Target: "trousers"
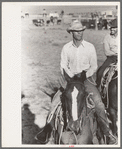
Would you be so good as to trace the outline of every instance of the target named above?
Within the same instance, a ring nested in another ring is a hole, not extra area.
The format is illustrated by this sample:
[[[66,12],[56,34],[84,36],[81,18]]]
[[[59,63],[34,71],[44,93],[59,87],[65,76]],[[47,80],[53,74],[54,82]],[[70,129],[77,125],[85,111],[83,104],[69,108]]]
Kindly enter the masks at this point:
[[[117,56],[107,56],[107,58],[100,68],[98,70],[96,75],[96,79],[97,87],[101,86],[100,85],[103,74],[104,70],[112,63],[118,62],[117,61]]]
[[[110,131],[107,119],[105,112],[105,107],[103,103],[99,92],[95,85],[91,82],[92,78],[91,80],[91,77],[85,81],[84,84],[86,88],[87,93],[93,93],[93,95],[91,97],[94,102],[95,106],[95,110],[98,118],[98,122],[102,131],[104,135],[109,136],[109,131]],[[60,96],[62,93],[59,89],[58,91],[55,95],[52,102],[51,109],[50,111],[54,110],[54,108],[60,101]]]

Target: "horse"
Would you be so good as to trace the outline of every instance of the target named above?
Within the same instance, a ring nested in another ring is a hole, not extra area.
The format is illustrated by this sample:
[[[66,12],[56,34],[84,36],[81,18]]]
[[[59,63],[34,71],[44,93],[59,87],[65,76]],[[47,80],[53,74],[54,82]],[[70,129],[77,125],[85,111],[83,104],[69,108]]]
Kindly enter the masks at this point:
[[[114,63],[112,64],[107,68],[106,69],[103,74],[103,76],[101,80],[100,91],[103,103],[105,104],[106,110],[108,114],[108,117],[112,123],[111,122],[110,127],[114,136],[117,136],[117,121],[118,105],[118,77],[117,64]],[[112,75],[111,73],[112,71]]]
[[[108,25],[107,19],[104,19],[100,18],[99,21],[98,25],[98,29],[107,29],[107,25]]]
[[[50,24],[51,22],[54,26],[56,24],[60,24],[61,22],[61,20],[58,21],[58,17],[54,16],[51,16],[50,19]]]
[[[57,22],[58,25],[60,25],[62,20],[60,19],[58,19]]]
[[[56,118],[56,125],[54,131],[54,136],[55,144],[93,144],[95,140],[99,145],[96,135],[97,125],[95,114],[95,110],[94,108],[95,106],[91,98],[89,98],[89,96],[85,89],[84,82],[84,73],[81,73],[80,76],[76,76],[72,78],[70,78],[66,73],[64,74],[67,82],[67,85],[63,92],[61,96],[61,107],[56,111],[62,111],[56,115],[54,119]]]
[[[29,13],[27,11],[25,14],[25,17],[29,17]]]
[[[44,20],[42,19],[36,19],[32,20],[34,25],[39,26],[43,26],[44,24]]]
[[[37,133],[36,140],[40,140],[40,144],[45,144],[49,142],[50,138],[54,138],[52,139],[55,145],[56,144],[100,144],[97,135],[98,126],[97,123],[95,109],[95,105],[90,96],[92,94],[88,94],[86,91],[84,83],[85,79],[85,75],[84,71],[80,74],[76,75],[72,78],[69,77],[64,70],[64,75],[67,82],[66,88],[65,89],[61,87],[59,92],[57,92],[60,96],[60,100],[58,101],[56,106],[53,109],[48,115],[46,121],[46,125],[42,128],[41,132]],[[55,96],[54,95],[53,100],[55,100]]]

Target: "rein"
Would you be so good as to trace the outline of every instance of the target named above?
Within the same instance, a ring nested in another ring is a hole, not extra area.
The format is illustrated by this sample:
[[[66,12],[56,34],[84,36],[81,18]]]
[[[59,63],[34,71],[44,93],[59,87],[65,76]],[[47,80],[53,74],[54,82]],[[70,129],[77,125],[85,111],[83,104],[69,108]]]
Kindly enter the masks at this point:
[[[95,111],[94,107],[95,109],[95,104],[94,103],[90,97],[92,94],[93,96],[93,93],[89,93],[86,98],[86,107],[83,107],[86,109],[82,111],[86,111],[85,112],[80,114],[82,115],[76,120],[79,124],[79,128],[81,132],[82,130],[82,126],[81,126],[83,122],[83,118],[85,117],[85,119],[88,118],[90,119],[91,116],[90,115]],[[76,141],[76,144],[78,144],[78,140],[74,130],[69,126],[71,125],[67,125],[66,129],[69,129],[72,133],[73,134]],[[68,115],[69,116],[68,110],[66,110],[66,118],[69,123],[68,119]],[[88,114],[87,109],[88,107],[90,110],[90,111]],[[90,99],[90,104],[89,102]]]
[[[90,116],[93,112],[95,105],[90,97],[90,96],[94,94],[92,93],[90,93],[86,96],[85,97],[84,101],[85,99],[84,105],[82,110],[83,110],[81,113],[80,117],[75,121],[69,120],[69,114],[66,104],[65,107],[66,105],[65,109],[66,108],[64,113],[62,114],[64,114],[66,119],[65,118],[66,124],[66,130],[68,130],[69,129],[73,135],[75,139],[76,143],[77,144],[78,144],[77,133],[76,135],[75,130],[78,134],[80,130],[80,132],[81,132],[83,128],[81,127],[83,127],[82,124],[84,124],[84,121],[86,118],[90,119]],[[69,82],[68,81],[67,86],[73,84],[79,84],[84,87],[84,84],[81,82],[75,81],[71,81],[73,82]],[[59,139],[59,145],[60,143],[61,137],[63,132],[64,126],[64,122],[63,120],[63,125],[62,125],[60,134]],[[91,109],[90,110],[88,113],[87,108]],[[65,104],[64,101],[63,104]],[[65,98],[64,96],[63,98]],[[64,95],[65,97],[65,94]],[[84,120],[83,119],[84,117]]]
[[[118,78],[118,74],[116,77],[112,78],[112,80],[114,80]]]

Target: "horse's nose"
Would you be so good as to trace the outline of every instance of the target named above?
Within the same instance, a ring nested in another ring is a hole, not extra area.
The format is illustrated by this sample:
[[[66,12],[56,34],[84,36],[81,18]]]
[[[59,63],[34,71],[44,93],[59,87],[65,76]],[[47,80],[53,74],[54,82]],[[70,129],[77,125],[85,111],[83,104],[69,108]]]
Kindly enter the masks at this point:
[[[80,127],[79,129],[79,125],[78,121],[73,122],[75,121],[69,123],[69,128],[77,134],[78,134]]]

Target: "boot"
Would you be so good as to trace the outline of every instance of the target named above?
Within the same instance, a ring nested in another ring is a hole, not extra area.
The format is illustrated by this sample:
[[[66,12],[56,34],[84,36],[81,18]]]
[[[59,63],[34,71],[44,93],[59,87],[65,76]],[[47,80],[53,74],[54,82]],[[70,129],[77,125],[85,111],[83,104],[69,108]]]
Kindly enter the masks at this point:
[[[108,137],[108,143],[106,144],[113,144],[113,145],[117,144],[117,138],[110,133]]]
[[[35,139],[39,141],[41,144],[45,144],[48,143],[49,139],[51,135],[52,129],[53,129],[50,123],[48,124],[46,124],[42,130],[35,136]]]

